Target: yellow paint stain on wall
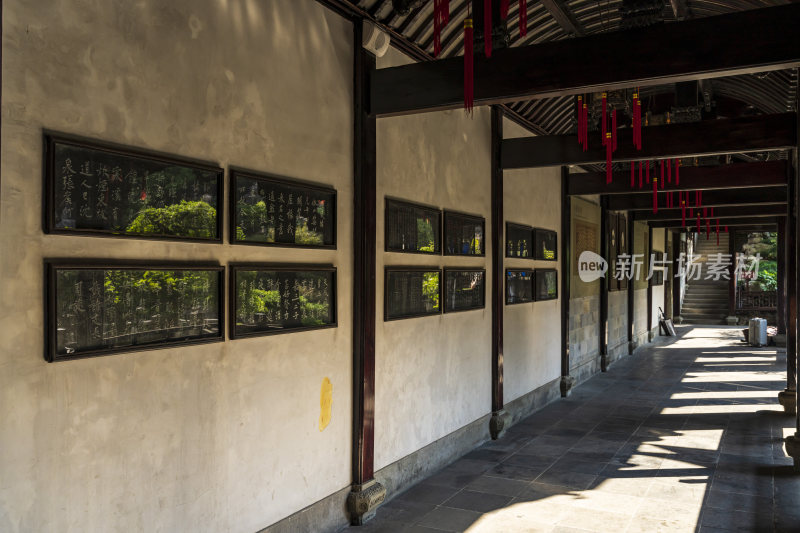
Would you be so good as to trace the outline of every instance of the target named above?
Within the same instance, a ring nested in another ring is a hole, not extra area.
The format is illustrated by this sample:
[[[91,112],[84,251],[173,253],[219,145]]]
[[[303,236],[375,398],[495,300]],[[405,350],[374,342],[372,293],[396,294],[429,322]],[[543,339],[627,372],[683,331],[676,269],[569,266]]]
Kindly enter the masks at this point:
[[[320,406],[319,429],[320,432],[324,430],[329,424],[331,419],[332,401],[332,384],[329,378],[325,377],[322,382],[320,397]]]

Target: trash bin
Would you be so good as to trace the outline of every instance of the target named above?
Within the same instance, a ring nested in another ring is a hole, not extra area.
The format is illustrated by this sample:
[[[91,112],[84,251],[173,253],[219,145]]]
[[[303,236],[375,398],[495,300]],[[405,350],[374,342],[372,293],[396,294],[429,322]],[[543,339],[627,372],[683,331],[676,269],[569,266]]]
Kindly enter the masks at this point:
[[[749,344],[753,346],[767,346],[767,323],[766,319],[756,317],[749,320]]]

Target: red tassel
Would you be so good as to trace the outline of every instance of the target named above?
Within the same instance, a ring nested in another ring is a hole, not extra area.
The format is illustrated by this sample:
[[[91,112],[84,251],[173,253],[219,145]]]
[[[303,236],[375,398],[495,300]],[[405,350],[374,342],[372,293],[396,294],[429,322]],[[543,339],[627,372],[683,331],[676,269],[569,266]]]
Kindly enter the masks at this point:
[[[501,0],[500,7],[500,12],[502,20],[507,20],[509,11],[509,0]]]
[[[582,110],[582,96],[577,96],[576,105],[577,138],[578,138],[579,145],[583,146],[583,124],[582,117],[583,119]]]
[[[588,106],[587,101],[584,101],[583,107],[584,133],[584,151],[588,151]]]
[[[702,190],[698,190],[699,200],[698,207],[701,207],[703,202],[702,198],[702,194],[703,194]]]
[[[471,114],[473,110],[474,96],[474,87],[473,62],[474,58],[473,47],[473,20],[467,17],[464,21],[464,106],[466,111]]]
[[[648,159],[646,162],[646,183],[649,184],[650,182],[650,163]]]
[[[708,219],[706,219],[706,226],[707,240],[709,240],[710,236],[710,220]]]
[[[635,178],[635,162],[631,161],[630,166],[630,184],[631,188],[634,188]]]
[[[682,227],[685,228],[686,226],[686,203],[684,200],[684,195],[683,193],[679,191],[679,199],[681,204],[682,218]]]
[[[606,147],[606,183],[608,184],[612,183],[612,145],[611,134],[609,131],[606,135],[606,142],[604,143]]]
[[[433,16],[434,28],[433,32],[434,42],[434,57],[438,57],[441,52],[441,31],[443,23],[443,8],[444,0],[434,0],[434,7]]]
[[[527,4],[526,0],[519,0],[519,31],[521,36],[523,37],[527,36],[527,24],[528,20],[527,13]]]
[[[710,207],[710,218],[714,218],[714,207]]]
[[[672,160],[668,158],[667,163],[667,177],[668,183],[672,183]]]
[[[708,217],[708,213],[707,208],[704,207],[703,210],[703,218],[707,218]]]
[[[660,175],[661,187],[663,190],[665,185],[664,174],[664,161],[660,159]]]
[[[728,225],[724,226],[724,232],[727,233],[728,233],[728,226],[726,226]]]
[[[641,189],[643,186],[643,170],[642,163],[640,160],[638,164],[639,176],[639,188]]]
[[[601,138],[603,146],[605,146],[607,137],[606,135],[607,131],[607,93],[603,92],[602,95],[602,111],[601,134]]]
[[[485,48],[484,46],[485,55],[487,58],[491,58],[492,50],[493,24],[492,21],[492,0],[484,0],[484,23],[483,27]]]
[[[719,221],[717,218],[716,223],[716,231],[717,245],[719,245]]]
[[[675,179],[676,185],[680,185],[680,181],[679,170],[681,161],[680,159],[676,159],[675,166]]]
[[[700,214],[698,211],[697,216],[697,231],[698,235],[701,231],[700,218]]]
[[[658,180],[655,176],[652,181],[652,186],[653,208],[653,213],[657,213],[658,209],[657,194],[658,184],[657,186]]]
[[[613,146],[612,151],[616,153],[617,147],[617,120],[616,109],[613,109],[611,114],[612,128],[612,142]]]

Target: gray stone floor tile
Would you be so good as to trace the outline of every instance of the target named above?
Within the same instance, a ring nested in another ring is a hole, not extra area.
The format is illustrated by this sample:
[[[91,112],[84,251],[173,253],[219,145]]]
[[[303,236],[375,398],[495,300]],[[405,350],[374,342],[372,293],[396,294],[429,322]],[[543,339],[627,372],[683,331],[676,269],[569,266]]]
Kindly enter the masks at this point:
[[[483,513],[472,511],[441,506],[428,513],[420,519],[418,525],[441,530],[453,532],[458,532],[466,530],[480,518]]]
[[[443,504],[443,506],[483,513],[489,512],[504,507],[511,501],[512,497],[489,493],[470,490],[465,489],[459,492]]]

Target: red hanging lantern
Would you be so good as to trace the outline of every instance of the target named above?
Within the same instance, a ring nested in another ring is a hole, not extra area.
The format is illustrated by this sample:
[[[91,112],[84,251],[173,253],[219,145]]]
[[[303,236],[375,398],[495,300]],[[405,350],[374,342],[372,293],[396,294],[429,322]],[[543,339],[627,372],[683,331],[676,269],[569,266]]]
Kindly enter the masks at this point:
[[[612,147],[613,143],[611,139],[611,133],[607,131],[605,140],[606,152],[606,183],[608,184],[612,183]]]
[[[726,224],[724,227],[724,232],[727,233],[728,233],[728,227]]]
[[[681,204],[682,218],[682,227],[685,228],[686,226],[686,202],[684,198],[684,193],[679,191],[679,199]]]
[[[526,0],[519,0],[519,31],[521,36],[523,37],[527,36],[527,4]]]
[[[607,137],[606,135],[607,131],[607,93],[603,91],[602,96],[602,110],[601,133],[601,139],[604,146],[605,146]]]
[[[434,0],[434,56],[438,57],[441,52],[441,31],[444,26],[446,26],[449,21],[449,0]]]
[[[501,19],[505,21],[508,17],[509,9],[509,0],[500,0],[500,11]]]
[[[641,189],[643,186],[643,171],[642,162],[640,161],[638,162],[639,182],[639,188]]]
[[[466,18],[464,21],[464,106],[466,111],[471,114],[473,110],[474,96],[474,86],[473,63],[474,59],[473,46],[473,18]]]
[[[483,28],[484,34],[484,51],[487,58],[491,58],[492,50],[493,24],[492,19],[492,0],[484,0],[484,24]]]

